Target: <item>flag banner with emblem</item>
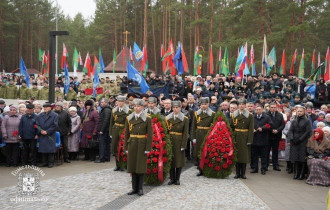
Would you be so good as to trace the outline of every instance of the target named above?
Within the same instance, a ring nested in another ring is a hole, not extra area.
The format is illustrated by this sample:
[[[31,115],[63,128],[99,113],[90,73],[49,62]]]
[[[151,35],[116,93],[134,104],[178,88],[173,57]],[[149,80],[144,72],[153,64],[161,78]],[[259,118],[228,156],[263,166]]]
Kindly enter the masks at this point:
[[[24,62],[23,58],[21,56],[20,63],[20,73],[23,77],[26,82],[27,86],[30,87],[30,79],[29,79],[30,77]]]
[[[304,62],[304,50],[303,48],[302,55],[299,67],[298,73],[298,77],[300,78],[304,78],[305,65]]]
[[[77,72],[79,64],[79,56],[78,52],[76,48],[74,48],[73,58],[72,62],[74,74],[75,78],[77,76]]]
[[[276,56],[276,54],[275,47],[273,47],[268,56],[267,61],[267,67],[268,65],[267,71],[267,75],[269,75],[271,71],[274,67],[275,66],[277,61]]]
[[[173,59],[173,61],[175,64],[175,66],[177,70],[179,75],[183,74],[183,69],[182,56],[181,45],[180,42],[176,53]]]
[[[146,81],[142,75],[129,63],[131,62],[127,62],[127,74],[128,79],[129,79],[133,80],[139,84],[142,92],[145,93],[148,91],[149,87]]]
[[[314,79],[316,75],[318,75],[322,68],[325,64],[323,63],[321,63],[320,66],[317,67],[313,73],[314,74],[312,74],[307,78],[306,83],[310,82],[309,81]]]
[[[294,74],[294,69],[296,61],[297,53],[297,49],[295,49],[292,59],[290,70],[290,74],[294,75],[292,74]]]
[[[93,96],[95,99],[96,95],[96,90],[99,84],[99,81],[98,70],[96,66],[94,69],[94,73],[93,88]],[[94,56],[94,59],[96,59],[96,56]]]
[[[169,90],[168,84],[164,84],[166,85],[162,85],[150,86],[149,89],[153,94],[154,95],[158,97],[161,95],[159,94],[164,94],[165,97],[169,97]],[[137,86],[133,86],[129,85],[128,88],[128,93],[142,94],[144,93],[141,89],[141,88]]]
[[[139,61],[143,58],[143,53],[140,48],[136,43],[137,42],[134,42],[133,49],[133,53],[135,57],[136,60]]]
[[[286,73],[285,64],[286,66],[286,60],[285,51],[283,48],[281,63],[279,72],[281,72],[279,73],[285,75]]]
[[[105,67],[102,55],[101,48],[99,48],[99,60],[100,66],[101,68],[100,73],[104,73],[104,69]]]
[[[66,94],[68,92],[70,84],[70,79],[67,66],[65,62],[64,65],[64,74],[65,78],[64,87],[64,94]]]
[[[249,62],[251,63],[252,75],[255,76],[256,75],[255,60],[254,50],[253,45],[251,45],[250,56],[251,61]]]
[[[229,65],[228,50],[226,46],[224,54],[222,61],[221,72],[222,70],[221,74],[222,72],[226,77],[229,73]]]
[[[69,57],[69,55],[66,47],[64,43],[63,44],[63,50],[61,62],[61,69],[64,69],[64,63],[66,63],[68,69],[68,66],[69,68],[67,61],[67,57]]]

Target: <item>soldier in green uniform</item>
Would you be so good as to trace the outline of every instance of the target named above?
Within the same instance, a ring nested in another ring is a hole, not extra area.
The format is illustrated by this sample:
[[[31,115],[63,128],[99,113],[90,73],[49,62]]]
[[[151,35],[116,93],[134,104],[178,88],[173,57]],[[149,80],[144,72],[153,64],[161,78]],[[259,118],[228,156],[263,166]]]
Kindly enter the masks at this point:
[[[60,85],[56,85],[55,88],[55,99],[57,99],[59,95],[60,96],[61,96],[63,100],[64,96],[64,95],[60,88]]]
[[[6,94],[7,90],[6,82],[4,81],[1,82],[0,91],[0,98],[6,98]]]
[[[173,158],[172,165],[170,171],[170,180],[168,185],[176,184],[174,185],[180,185],[180,176],[182,168],[185,164],[185,150],[187,145],[189,126],[189,120],[181,111],[181,101],[172,101],[172,108],[173,112],[166,116],[165,117],[166,126],[167,126],[170,138],[172,144]]]
[[[99,86],[103,88],[103,92],[105,92],[108,88],[109,90],[109,84],[106,83],[104,78],[101,78],[101,81],[99,85],[101,85]]]
[[[88,96],[85,95],[85,91],[83,90],[80,91],[80,97],[79,95],[78,100],[85,102],[85,101],[89,99]]]
[[[67,102],[68,101],[72,101],[72,100],[77,98],[77,94],[73,88],[73,85],[70,85],[69,88],[68,92],[65,94]]]
[[[196,111],[195,111],[191,129],[191,137],[193,140],[193,144],[195,144],[194,153],[197,159],[197,166],[199,166],[199,162],[198,155],[202,144],[207,133],[210,128],[210,126],[213,121],[215,114],[215,112],[210,109],[209,106],[209,98],[207,97],[202,97],[200,100],[201,104],[200,109]],[[202,176],[203,174],[202,170],[198,167],[199,171],[200,172],[196,175],[198,176]]]
[[[84,92],[87,87],[86,79],[83,79],[80,85],[79,86],[79,90],[84,90]]]
[[[48,100],[49,98],[49,92],[48,81],[46,81],[43,83],[44,87],[40,90],[39,99],[40,100]]]
[[[157,98],[155,97],[149,97],[148,100],[148,108],[146,110],[148,114],[160,114],[161,110],[157,108]]]
[[[152,143],[153,135],[153,131],[151,117],[149,117],[147,113],[143,111],[143,107],[145,103],[145,101],[141,99],[134,99],[134,112],[129,115],[126,119],[125,124],[125,146],[128,158],[127,163],[127,172],[132,174],[132,191],[128,193],[128,195],[137,194],[140,196],[143,195],[143,181],[144,175],[147,170],[147,154],[150,152]]]
[[[91,78],[89,77],[88,77],[86,86],[86,90],[88,88],[93,88],[93,83]]]
[[[30,93],[30,89],[28,88],[25,80],[23,80],[22,83],[22,85],[19,89],[18,94],[18,98],[21,99],[26,100],[30,99],[31,95]]]
[[[7,86],[6,93],[6,99],[17,99],[17,91],[18,93],[17,87],[14,83],[14,80],[12,79],[9,80],[9,85]]]
[[[247,102],[246,99],[239,99],[238,101],[239,105],[239,109],[235,111],[231,115],[231,127],[233,131],[233,135],[236,141],[237,155],[236,172],[235,179],[239,178],[246,179],[245,173],[246,169],[246,164],[250,162],[251,158],[250,157],[250,146],[253,142],[254,130],[254,118],[252,114],[245,108]]]
[[[119,91],[115,84],[113,80],[111,80],[110,83],[110,87],[109,88],[111,95],[118,95]]]
[[[113,171],[123,171],[123,170],[119,165],[119,163],[117,159],[118,144],[120,137],[119,133],[121,129],[123,129],[125,125],[125,120],[129,113],[129,109],[126,105],[125,103],[126,99],[126,96],[118,96],[117,99],[117,105],[119,105],[112,109],[112,112],[110,120],[110,125],[109,134],[111,139],[111,153],[115,156],[116,162],[116,167]]]
[[[36,99],[34,100],[39,100],[39,95],[40,91],[37,86],[37,83],[35,82],[32,84],[33,86],[30,92],[31,97],[33,97]]]

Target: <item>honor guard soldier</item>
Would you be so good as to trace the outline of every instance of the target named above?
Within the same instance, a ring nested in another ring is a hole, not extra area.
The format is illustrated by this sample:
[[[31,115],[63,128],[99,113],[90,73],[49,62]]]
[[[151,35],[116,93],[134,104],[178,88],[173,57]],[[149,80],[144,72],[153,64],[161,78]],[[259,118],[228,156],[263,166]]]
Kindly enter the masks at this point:
[[[236,143],[237,153],[236,174],[234,178],[236,179],[239,178],[246,179],[245,173],[246,169],[246,164],[250,162],[250,146],[253,142],[254,132],[254,118],[252,114],[245,108],[247,103],[246,99],[238,99],[238,110],[234,111],[231,115],[231,126]]]
[[[202,97],[200,100],[201,104],[200,109],[195,112],[194,114],[191,131],[191,137],[193,140],[193,144],[195,144],[194,153],[197,159],[197,166],[200,166],[199,165],[198,153],[199,153],[202,143],[203,142],[205,137],[209,130],[214,118],[215,114],[215,112],[210,109],[209,106],[209,98],[207,97]],[[196,175],[199,176],[203,175],[202,170],[198,167],[199,171],[200,172]]]
[[[157,108],[157,98],[155,97],[149,97],[148,100],[148,108],[146,110],[148,114],[157,114],[161,112],[161,110]]]
[[[44,83],[44,87],[40,90],[39,95],[39,100],[48,100],[49,98],[49,90],[48,83],[46,80]]]
[[[168,185],[176,184],[174,185],[180,185],[180,176],[182,168],[185,164],[185,150],[187,145],[189,126],[189,120],[181,111],[181,101],[173,101],[172,104],[173,112],[169,114],[169,115],[165,117],[165,121],[169,132],[170,138],[172,144],[173,158],[172,165],[170,171],[170,181]]]
[[[28,88],[25,80],[23,80],[22,83],[22,85],[19,89],[18,94],[18,98],[21,99],[26,100],[30,99],[30,95],[31,97],[29,86]]]
[[[115,156],[116,162],[116,167],[113,171],[124,171],[122,170],[124,169],[120,168],[119,163],[117,159],[117,152],[118,144],[120,137],[120,130],[124,129],[126,117],[128,116],[129,112],[129,107],[125,105],[126,97],[124,96],[118,96],[117,99],[117,105],[119,105],[112,109],[112,114],[110,120],[110,128],[109,130],[110,138],[112,138],[111,143],[111,153]]]
[[[39,100],[39,93],[40,91],[37,86],[37,85],[36,81],[34,84],[33,82],[33,86],[30,92],[31,93],[31,97],[33,97],[36,99],[34,100]]]
[[[143,109],[145,101],[141,99],[134,99],[133,103],[134,105],[134,112],[129,115],[125,123],[125,147],[127,154],[128,159],[127,162],[127,172],[132,174],[132,191],[128,193],[128,195],[137,194],[140,196],[143,195],[143,181],[144,175],[147,170],[147,154],[150,152],[153,138],[153,131],[151,118]]]

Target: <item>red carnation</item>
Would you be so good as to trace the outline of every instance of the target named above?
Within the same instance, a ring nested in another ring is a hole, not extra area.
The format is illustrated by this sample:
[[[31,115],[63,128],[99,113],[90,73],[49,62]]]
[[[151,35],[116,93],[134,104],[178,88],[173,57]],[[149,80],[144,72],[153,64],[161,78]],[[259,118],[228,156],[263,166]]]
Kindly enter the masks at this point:
[[[214,167],[215,171],[219,171],[220,170],[220,166],[216,166]]]
[[[221,158],[219,157],[215,159],[217,160],[215,161],[220,162],[221,160]]]
[[[227,160],[227,164],[230,165],[232,165],[232,161],[231,160]]]
[[[206,149],[208,150],[206,151],[211,152],[212,149],[210,147]]]
[[[159,155],[159,151],[155,151],[154,155],[155,154],[157,157]]]
[[[157,122],[156,124],[160,127],[161,127],[161,122]]]
[[[163,163],[166,163],[168,161],[167,157],[163,157]]]
[[[156,174],[158,171],[158,169],[157,168],[153,168],[152,171],[152,172]]]
[[[211,161],[209,159],[205,159],[204,163],[207,164]]]
[[[150,155],[150,151],[148,154],[147,152],[147,157],[151,156]]]
[[[228,159],[233,160],[234,158],[234,156],[232,155],[228,157],[230,158]]]
[[[158,149],[160,149],[160,144],[156,144],[156,146],[154,146]]]
[[[158,140],[157,136],[153,136],[153,141],[158,141]]]
[[[126,162],[127,162],[127,157],[125,157],[127,156],[123,157],[123,161]]]
[[[156,123],[158,120],[156,117],[152,119],[153,123]]]
[[[222,117],[218,117],[218,121],[222,121]]]
[[[209,168],[213,168],[214,166],[214,164],[210,163],[208,165]]]
[[[90,135],[86,135],[87,139],[91,139],[93,137]]]
[[[151,172],[151,170],[149,169],[147,169],[147,174],[150,174]]]
[[[163,155],[166,155],[167,153],[167,151],[165,150],[163,150]]]
[[[37,128],[38,127],[35,123],[34,126],[34,128]]]
[[[226,149],[227,152],[230,152],[230,148],[228,146]]]
[[[163,132],[165,130],[161,127],[159,128],[160,132]]]
[[[221,153],[223,153],[227,150],[224,148],[223,148],[221,149]]]
[[[211,159],[212,158],[214,157],[214,156],[213,152],[212,154],[209,155]]]
[[[215,151],[216,153],[216,149],[214,147],[211,151],[214,153]]]
[[[12,136],[14,137],[18,135],[18,130],[17,130],[13,132]]]
[[[271,128],[270,124],[266,123],[265,126],[268,130],[269,129]]]
[[[153,155],[154,153],[153,149],[152,151],[151,151],[147,154]]]
[[[164,133],[161,133],[161,137],[162,139],[166,136],[165,135]]]
[[[155,143],[153,141],[152,146],[153,147],[155,147]]]
[[[162,142],[164,147],[166,145],[166,141],[165,141]]]
[[[328,156],[326,156],[324,160],[327,161],[328,160]]]
[[[158,158],[157,157],[153,157],[152,160],[155,164],[158,160]]]
[[[220,145],[221,143],[220,139],[219,141],[216,142],[217,145]]]
[[[226,163],[224,163],[222,167],[225,169],[229,168],[228,167],[228,164]]]
[[[219,155],[216,151],[214,154],[214,157],[218,157]]]
[[[123,156],[125,154],[122,152],[121,151],[120,156]]]
[[[217,146],[216,149],[219,150],[221,149],[221,146]]]
[[[151,160],[150,162],[150,159],[147,159],[147,164],[150,164]]]

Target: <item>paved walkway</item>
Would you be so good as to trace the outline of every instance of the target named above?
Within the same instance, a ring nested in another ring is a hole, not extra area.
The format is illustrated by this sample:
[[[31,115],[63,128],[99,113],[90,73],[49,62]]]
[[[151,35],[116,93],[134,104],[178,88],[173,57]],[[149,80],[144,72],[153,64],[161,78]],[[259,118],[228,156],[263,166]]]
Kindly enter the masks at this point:
[[[36,197],[40,201],[15,201],[16,196],[20,197],[17,192],[17,177],[10,174],[15,168],[0,167],[1,180],[0,185],[0,203],[1,209],[70,209],[152,209],[156,208],[167,209],[326,209],[325,199],[329,189],[325,187],[307,185],[302,181],[294,180],[284,172],[269,171],[266,175],[247,173],[248,180],[233,180],[233,175],[226,179],[221,180],[195,176],[198,170],[189,163],[182,174],[181,186],[169,186],[165,184],[157,187],[149,186],[144,187],[145,195],[141,197],[135,195],[131,196],[125,195],[131,188],[131,176],[125,172],[113,172],[114,163],[96,164],[91,162],[77,161],[50,169],[46,168],[41,168],[46,175],[41,178],[40,191]]]

